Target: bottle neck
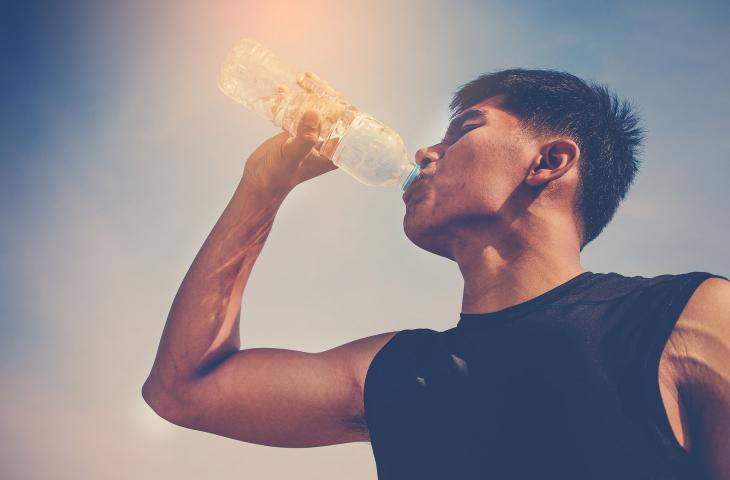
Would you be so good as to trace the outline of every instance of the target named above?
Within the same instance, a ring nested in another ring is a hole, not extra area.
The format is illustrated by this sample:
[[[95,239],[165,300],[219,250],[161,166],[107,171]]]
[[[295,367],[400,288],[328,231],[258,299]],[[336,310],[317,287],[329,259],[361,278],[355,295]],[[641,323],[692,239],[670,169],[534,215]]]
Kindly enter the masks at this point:
[[[403,179],[401,183],[403,192],[404,192],[421,172],[421,168],[419,164],[416,164],[409,173],[403,176]]]

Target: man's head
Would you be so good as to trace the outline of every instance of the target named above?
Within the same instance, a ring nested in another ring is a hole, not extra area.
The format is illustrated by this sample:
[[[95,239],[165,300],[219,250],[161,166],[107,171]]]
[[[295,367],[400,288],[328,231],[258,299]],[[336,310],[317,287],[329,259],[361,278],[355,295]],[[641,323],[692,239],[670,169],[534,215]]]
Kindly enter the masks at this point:
[[[637,152],[644,136],[629,103],[620,101],[606,87],[588,83],[568,73],[548,70],[511,69],[483,75],[461,87],[451,101],[452,122],[442,142],[419,150],[416,156],[423,169],[422,175],[405,194],[407,209],[404,221],[405,234],[415,243],[425,249],[452,259],[456,248],[473,238],[496,243],[514,241],[547,223],[554,222],[562,228],[569,228],[581,250],[600,233],[612,218],[632,183],[639,167]]]

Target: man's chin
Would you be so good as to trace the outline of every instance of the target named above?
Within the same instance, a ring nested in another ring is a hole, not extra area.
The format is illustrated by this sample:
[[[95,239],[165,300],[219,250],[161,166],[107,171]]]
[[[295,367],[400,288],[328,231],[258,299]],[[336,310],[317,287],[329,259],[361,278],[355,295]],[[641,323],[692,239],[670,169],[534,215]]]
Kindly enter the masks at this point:
[[[442,241],[437,240],[443,235],[439,235],[439,227],[434,225],[419,223],[410,218],[407,214],[404,218],[404,232],[407,238],[414,244],[420,248],[429,252],[449,259],[453,259],[449,252],[448,246]]]
[[[412,241],[414,244],[419,245],[419,240],[422,236],[426,227],[418,222],[419,219],[414,216],[415,215],[410,215],[408,209],[404,216],[403,220],[403,224],[404,232],[408,239]]]

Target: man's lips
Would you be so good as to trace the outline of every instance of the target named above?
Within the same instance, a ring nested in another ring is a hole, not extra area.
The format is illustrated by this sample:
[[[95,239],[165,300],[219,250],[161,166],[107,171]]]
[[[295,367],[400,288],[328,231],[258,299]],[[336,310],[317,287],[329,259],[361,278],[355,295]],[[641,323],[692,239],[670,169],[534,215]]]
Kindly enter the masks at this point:
[[[408,203],[408,201],[412,196],[415,191],[419,189],[422,184],[424,183],[425,179],[428,175],[421,173],[411,184],[403,194],[402,198],[405,203]]]

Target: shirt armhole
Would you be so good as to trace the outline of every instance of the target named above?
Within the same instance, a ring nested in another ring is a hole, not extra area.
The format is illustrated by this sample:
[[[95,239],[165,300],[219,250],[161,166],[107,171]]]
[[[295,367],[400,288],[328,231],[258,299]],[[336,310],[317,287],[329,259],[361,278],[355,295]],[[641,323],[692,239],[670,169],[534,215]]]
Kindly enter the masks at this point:
[[[404,329],[393,335],[378,351],[373,357],[367,369],[363,385],[364,419],[372,438],[372,433],[371,429],[373,422],[373,417],[372,400],[373,392],[374,386],[382,375],[381,371],[381,365],[386,359],[398,343],[413,330],[408,329]]]
[[[693,272],[678,276],[677,280],[668,282],[672,285],[667,296],[663,298],[664,302],[654,318],[653,341],[643,366],[643,377],[644,395],[650,408],[652,432],[662,443],[675,459],[688,458],[689,454],[676,439],[667,414],[660,391],[659,376],[659,366],[662,353],[682,312],[690,298],[702,282],[709,278],[728,278],[707,272]]]

